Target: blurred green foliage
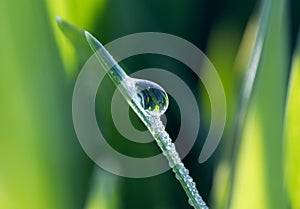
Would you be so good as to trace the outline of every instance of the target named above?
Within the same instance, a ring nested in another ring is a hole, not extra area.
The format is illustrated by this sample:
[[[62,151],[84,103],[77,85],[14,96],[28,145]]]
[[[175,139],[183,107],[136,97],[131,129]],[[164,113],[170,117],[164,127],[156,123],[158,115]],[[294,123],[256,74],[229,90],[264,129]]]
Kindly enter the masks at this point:
[[[288,63],[288,57],[286,19],[286,6],[284,1],[270,2],[270,11],[262,45],[262,53],[256,75],[255,81],[248,111],[246,117],[241,140],[236,156],[235,178],[233,183],[233,187],[231,208],[245,208],[251,203],[253,208],[284,208],[286,202],[283,187],[283,138],[284,110],[286,94],[286,86]]]
[[[300,15],[299,0],[271,0],[271,9],[264,34],[257,33],[260,27],[259,16],[256,9],[259,2],[252,0],[243,1],[229,0],[150,1],[92,0],[81,1],[75,0],[24,0],[14,1],[0,0],[0,145],[0,209],[39,208],[85,208],[89,209],[140,208],[173,208],[189,208],[184,192],[171,172],[145,179],[131,179],[115,176],[100,169],[93,169],[92,164],[80,146],[73,129],[71,111],[72,90],[77,74],[85,59],[77,53],[71,44],[58,29],[54,17],[58,15],[77,25],[90,31],[105,43],[127,34],[148,31],[157,31],[177,35],[193,43],[206,53],[218,70],[226,92],[228,108],[227,126],[221,143],[213,156],[206,163],[199,165],[197,159],[207,133],[210,119],[210,105],[204,88],[182,64],[168,58],[154,55],[133,57],[121,63],[131,73],[146,67],[160,67],[174,72],[184,79],[198,97],[201,108],[201,124],[199,137],[194,148],[184,161],[195,179],[201,194],[212,208],[258,208],[265,209],[284,208],[299,209],[300,174],[299,153],[299,92],[299,43],[297,50],[295,45],[298,34]],[[257,75],[244,120],[240,123],[235,122],[240,114],[243,82],[247,81],[246,71],[257,35],[263,35],[265,39],[259,61]],[[110,110],[108,105],[105,109],[96,111],[102,122],[102,127],[109,138],[114,139],[117,148],[125,152],[136,154],[133,148],[157,153],[155,146],[141,149],[135,144],[117,142],[123,139],[113,127],[112,121],[105,113]],[[179,116],[176,104],[168,112],[168,124],[167,129],[172,138],[176,138]],[[114,89],[108,79],[105,84],[109,90],[98,94],[97,102],[102,104],[106,98],[110,98]],[[138,123],[135,117],[132,122]],[[292,61],[291,72],[289,66]]]
[[[68,86],[64,70],[53,34],[53,30],[50,24],[45,1],[34,0],[29,3],[25,1],[14,2],[0,0],[1,13],[1,47],[0,51],[1,57],[1,81],[0,88],[1,102],[0,163],[0,208],[82,208],[88,184],[90,164],[78,144],[72,126],[71,111],[68,104],[71,99],[71,90]]]
[[[289,81],[289,88],[286,107],[285,130],[284,134],[285,144],[284,142],[285,147],[284,151],[285,157],[285,186],[288,193],[289,200],[291,208],[300,208],[300,202],[299,198],[300,194],[300,141],[300,133],[299,129],[300,125],[299,109],[300,105],[300,32],[298,36],[297,48],[295,50],[292,62],[291,75]]]

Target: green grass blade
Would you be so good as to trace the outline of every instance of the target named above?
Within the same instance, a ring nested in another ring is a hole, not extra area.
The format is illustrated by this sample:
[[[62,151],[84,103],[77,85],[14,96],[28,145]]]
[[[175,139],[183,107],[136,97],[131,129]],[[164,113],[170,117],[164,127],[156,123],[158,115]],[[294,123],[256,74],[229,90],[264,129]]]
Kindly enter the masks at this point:
[[[67,107],[71,100],[71,93],[68,88],[64,71],[55,42],[52,29],[48,19],[45,2],[40,0],[22,1],[17,2],[0,0],[0,23],[2,27],[0,35],[1,44],[0,51],[0,94],[1,104],[0,113],[1,117],[0,122],[1,129],[0,134],[0,209],[18,209],[22,208],[39,209],[49,209],[82,208],[84,200],[84,181],[89,170],[82,152],[73,133],[71,115],[71,110]],[[76,161],[76,167],[73,166]]]
[[[167,159],[176,177],[180,183],[185,192],[189,199],[189,204],[193,206],[196,209],[209,209],[206,205],[195,186],[193,179],[189,175],[189,171],[185,167],[182,162],[176,149],[174,144],[165,130],[165,128],[161,121],[159,116],[155,116],[147,114],[143,108],[138,103],[139,100],[134,99],[132,90],[130,87],[132,85],[126,85],[126,80],[128,80],[128,77],[123,70],[102,45],[97,39],[93,37],[90,33],[86,32],[86,38],[97,57],[104,70],[109,74],[112,80],[117,86],[130,106],[142,121],[148,129],[156,141],[159,147]]]
[[[285,1],[281,0],[277,1],[265,1],[271,4],[270,16],[266,26],[264,41],[262,48],[262,53],[259,60],[257,74],[255,78],[253,90],[249,103],[241,136],[241,142],[237,153],[236,166],[234,170],[234,177],[232,196],[230,204],[231,209],[243,208],[274,209],[281,209],[285,207],[285,195],[283,189],[283,159],[282,146],[284,105],[285,103],[286,89],[287,58],[288,56],[286,26],[286,8]]]
[[[85,62],[92,54],[92,51],[89,46],[87,42],[85,37],[84,30],[73,25],[68,22],[65,21],[58,16],[56,17],[56,21],[59,27],[64,34],[69,40],[75,48],[81,60],[81,62]]]
[[[100,65],[105,72],[110,76],[112,80],[118,88],[130,106],[145,125],[148,129],[156,141],[159,147],[168,160],[171,167],[176,176],[187,195],[189,199],[189,203],[196,209],[208,209],[205,203],[200,196],[193,180],[189,175],[189,171],[185,168],[180,158],[178,153],[175,148],[174,144],[165,130],[165,128],[160,119],[159,115],[154,115],[148,114],[143,108],[140,103],[140,99],[136,99],[137,92],[134,92],[134,84],[130,83],[133,79],[127,76],[123,70],[98,40],[86,31],[85,33],[86,39],[89,44],[91,48],[95,53],[98,59]],[[76,30],[80,33],[77,35],[81,36],[81,30]]]
[[[241,132],[243,128],[245,120],[247,110],[253,90],[254,82],[261,59],[262,51],[265,39],[267,27],[270,18],[271,0],[262,0],[262,3],[259,14],[258,29],[253,50],[247,67],[247,71],[245,76],[244,85],[242,88],[240,104],[239,105],[237,122],[236,129],[236,138],[241,138]]]
[[[287,187],[288,196],[291,208],[292,209],[296,209],[300,208],[300,151],[300,115],[300,58],[300,32],[299,30],[297,47],[293,59],[292,66],[289,83],[289,90],[288,94],[286,110],[285,127],[285,133],[284,137],[285,141],[285,180]]]
[[[235,162],[235,154],[236,150],[239,146],[239,142],[241,137],[241,133],[250,99],[253,90],[253,86],[257,71],[259,62],[261,58],[262,48],[265,38],[266,28],[270,13],[270,1],[262,1],[259,6],[259,11],[255,10],[249,20],[236,56],[235,63],[232,61],[230,66],[228,66],[229,59],[220,63],[218,69],[221,69],[227,66],[228,70],[221,76],[223,80],[229,105],[228,110],[227,131],[224,135],[224,140],[222,145],[223,149],[222,157],[219,162],[216,169],[213,188],[213,202],[217,208],[226,208],[226,205],[229,203],[234,176]],[[228,49],[224,50],[220,56],[228,57]],[[216,50],[220,50],[219,44],[215,46]],[[229,42],[231,47],[234,40]],[[218,40],[224,40],[218,37]],[[228,73],[232,71],[235,73]],[[229,37],[232,38],[233,34]]]
[[[59,47],[60,56],[62,59],[65,69],[66,73],[70,79],[74,79],[74,75],[76,75],[78,71],[78,65],[82,65],[86,61],[86,57],[84,53],[78,53],[78,51],[75,51],[73,46],[69,43],[61,33],[56,24],[55,19],[56,15],[66,18],[74,23],[83,27],[93,28],[97,24],[96,19],[101,16],[105,8],[106,0],[87,0],[83,1],[79,0],[71,0],[73,1],[65,0],[46,0],[48,15],[53,28],[56,41]]]
[[[100,168],[95,167],[93,177],[92,175],[91,188],[89,191],[87,202],[85,208],[86,209],[119,209],[120,207],[119,193],[120,187],[118,183],[118,177],[107,172],[99,169]]]

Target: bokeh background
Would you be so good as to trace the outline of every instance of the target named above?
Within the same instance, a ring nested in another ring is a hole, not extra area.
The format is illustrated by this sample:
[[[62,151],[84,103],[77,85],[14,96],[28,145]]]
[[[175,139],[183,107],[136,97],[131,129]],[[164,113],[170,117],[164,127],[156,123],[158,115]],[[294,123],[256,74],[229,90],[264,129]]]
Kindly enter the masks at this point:
[[[227,102],[227,124],[221,143],[212,157],[203,164],[198,164],[198,157],[210,124],[210,103],[204,87],[184,65],[167,57],[155,55],[140,55],[127,59],[121,63],[128,73],[150,67],[167,69],[179,75],[190,86],[198,100],[201,111],[201,126],[197,143],[184,161],[196,183],[201,194],[211,209],[245,209],[249,208],[264,209],[300,209],[300,61],[299,37],[300,2],[296,0],[253,1],[217,0],[158,1],[134,0],[129,1],[113,0],[17,0],[0,0],[0,209],[33,209],[37,208],[52,209],[125,209],[146,208],[157,209],[190,208],[185,194],[171,171],[151,178],[133,179],[116,176],[96,167],[83,151],[76,137],[72,121],[71,107],[73,86],[80,69],[86,60],[85,56],[80,55],[59,29],[55,21],[57,15],[89,31],[105,44],[115,39],[129,34],[148,31],[169,33],[184,38],[199,47],[213,63],[221,78],[226,92]],[[126,154],[137,157],[147,157],[159,152],[155,144],[145,145],[129,142],[117,133],[111,120],[109,105],[97,110],[99,123],[113,147]],[[168,120],[167,129],[172,138],[176,138],[180,124],[180,114],[173,98],[167,114]],[[105,79],[107,92],[98,92],[97,103],[107,103],[112,95],[114,88],[110,80]],[[134,126],[139,129],[146,130],[133,113],[129,112]],[[247,97],[244,86],[255,77],[254,86],[250,88],[251,96]],[[262,46],[262,54],[256,47]],[[257,57],[258,65],[253,64]],[[248,66],[254,66],[257,72]],[[260,10],[262,4],[267,6]]]

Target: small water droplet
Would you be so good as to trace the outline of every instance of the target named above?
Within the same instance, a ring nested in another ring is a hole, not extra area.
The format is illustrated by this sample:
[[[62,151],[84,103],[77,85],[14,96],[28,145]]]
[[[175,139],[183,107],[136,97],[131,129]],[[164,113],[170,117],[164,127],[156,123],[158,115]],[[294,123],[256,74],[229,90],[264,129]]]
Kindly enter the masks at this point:
[[[188,175],[189,173],[189,172],[185,167],[181,167],[179,170],[179,172],[183,175]],[[192,183],[193,183],[193,182],[192,181]]]
[[[138,98],[139,96],[141,106],[146,112],[154,116],[159,116],[161,115],[167,110],[169,102],[167,94],[162,87],[155,83],[150,81],[138,79],[135,79],[135,88]]]
[[[191,206],[194,206],[193,202],[191,198],[190,199],[189,197],[188,202]]]

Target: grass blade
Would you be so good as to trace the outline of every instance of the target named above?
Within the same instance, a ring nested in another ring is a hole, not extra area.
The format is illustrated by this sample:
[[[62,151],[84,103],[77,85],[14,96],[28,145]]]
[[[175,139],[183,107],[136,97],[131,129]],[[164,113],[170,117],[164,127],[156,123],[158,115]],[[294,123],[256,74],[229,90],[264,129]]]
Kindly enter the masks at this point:
[[[176,150],[174,144],[165,130],[165,128],[161,121],[159,116],[148,114],[146,112],[138,102],[140,99],[135,100],[136,93],[134,93],[132,87],[134,85],[126,83],[126,81],[134,80],[128,77],[123,70],[118,64],[106,50],[100,42],[87,31],[85,33],[86,39],[89,44],[91,48],[95,53],[99,61],[100,65],[103,69],[109,75],[120,91],[123,95],[127,102],[134,111],[139,117],[148,129],[156,141],[161,150],[168,160],[171,167],[176,176],[187,195],[189,199],[189,203],[196,209],[208,209],[205,203],[202,199],[197,190],[192,178],[189,176],[189,172],[184,166]],[[76,30],[79,31],[78,36],[82,37],[81,30]],[[69,33],[65,34],[68,35]]]
[[[0,24],[6,27],[1,29],[0,38],[2,42],[0,50],[0,93],[1,97],[0,120],[0,208],[19,209],[17,208],[48,209],[82,208],[84,197],[84,183],[88,167],[82,152],[75,140],[72,127],[70,108],[66,108],[69,100],[71,100],[71,94],[68,88],[64,71],[49,22],[44,1],[37,0],[16,2],[0,0]],[[75,169],[73,161],[77,162]]]
[[[120,203],[119,196],[119,192],[118,177],[116,176],[99,169],[99,168],[95,167],[91,183],[91,188],[89,191],[87,202],[85,208],[86,209],[116,209],[120,208],[119,201]]]
[[[59,27],[61,30],[74,46],[82,62],[86,61],[92,54],[92,52],[85,38],[84,32],[85,31],[65,21],[58,16],[56,18],[56,22],[57,22]]]
[[[229,67],[231,72],[233,67],[236,71],[232,74],[222,75],[222,78],[230,77],[230,81],[228,85],[225,81],[225,86],[233,85],[232,87],[226,91],[227,98],[232,110],[229,108],[229,117],[228,121],[230,129],[229,132],[225,138],[229,138],[224,143],[224,150],[221,158],[215,173],[214,184],[213,188],[214,202],[216,208],[226,208],[226,205],[230,203],[232,186],[235,177],[234,173],[235,167],[236,153],[239,147],[239,144],[250,99],[253,91],[254,82],[261,57],[266,31],[266,27],[270,16],[270,1],[262,1],[259,6],[259,11],[254,11],[248,22],[236,59],[235,68],[233,64]],[[240,80],[245,80],[242,84]],[[224,64],[219,66],[220,69]],[[236,89],[242,89],[241,91]]]
[[[300,140],[299,142],[300,136],[300,120],[299,116],[300,114],[299,110],[300,104],[300,30],[298,36],[298,41],[296,50],[294,54],[289,84],[289,90],[287,100],[286,112],[285,121],[285,133],[284,137],[285,141],[285,180],[287,187],[288,196],[291,208],[292,209],[296,209],[300,208],[300,198],[299,200],[300,192]]]
[[[244,125],[241,133],[241,142],[238,151],[236,164],[234,170],[234,181],[230,205],[230,209],[245,208],[283,209],[285,205],[285,195],[283,191],[283,160],[282,145],[284,104],[286,95],[286,82],[287,62],[288,52],[286,42],[287,38],[286,29],[286,8],[285,1],[265,1],[270,7],[270,16],[265,27],[264,42],[262,46],[262,53],[259,57],[258,68],[254,82],[253,91],[250,98]]]
[[[67,1],[63,0],[46,0],[48,15],[53,28],[56,41],[59,47],[60,56],[63,62],[65,71],[69,78],[72,80],[77,73],[78,66],[83,64],[89,56],[84,53],[78,52],[77,49],[69,43],[67,41],[58,28],[54,18],[58,15],[62,17],[67,18],[77,25],[86,26],[84,27],[92,28],[95,24],[96,18],[101,16],[105,8],[106,0],[88,0],[84,1],[78,0]]]

